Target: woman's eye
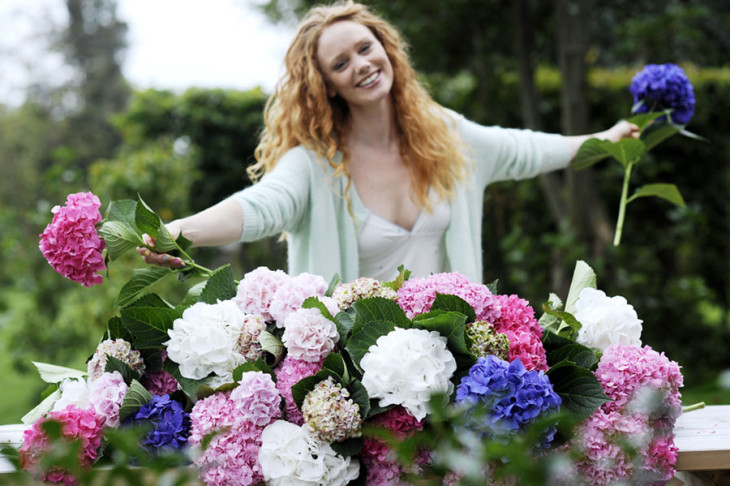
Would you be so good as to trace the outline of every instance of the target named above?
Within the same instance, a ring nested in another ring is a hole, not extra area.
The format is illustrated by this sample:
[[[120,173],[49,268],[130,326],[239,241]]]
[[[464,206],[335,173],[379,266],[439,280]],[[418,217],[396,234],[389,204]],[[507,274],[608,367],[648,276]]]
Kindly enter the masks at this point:
[[[371,47],[371,43],[366,43],[360,48],[360,52],[363,53],[368,51]]]
[[[333,67],[335,71],[338,71],[345,67],[345,63],[346,65],[345,61],[338,61]]]

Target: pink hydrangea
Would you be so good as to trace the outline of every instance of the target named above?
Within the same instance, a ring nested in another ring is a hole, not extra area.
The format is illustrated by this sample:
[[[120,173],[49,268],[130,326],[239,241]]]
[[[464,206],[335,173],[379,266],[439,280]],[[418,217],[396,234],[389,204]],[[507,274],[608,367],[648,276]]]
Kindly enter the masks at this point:
[[[531,332],[539,338],[543,337],[543,330],[535,317],[534,309],[530,305],[528,301],[516,295],[495,295],[496,302],[500,310],[500,314],[492,323],[497,333],[503,333],[508,330],[526,330]]]
[[[238,386],[230,393],[230,400],[234,403],[240,414],[241,419],[250,422],[259,427],[264,427],[281,416],[280,404],[281,398],[270,375],[262,372],[244,372]]]
[[[167,394],[169,395],[175,392],[179,389],[178,381],[170,374],[163,370],[153,372],[149,372],[145,374],[142,380],[143,385],[151,394],[161,396]]]
[[[258,454],[261,444],[261,435],[262,429],[249,422],[241,422],[234,430],[215,436],[194,463],[198,469],[200,479],[208,486],[237,486],[259,484],[263,483],[263,477],[258,459]]]
[[[190,444],[198,444],[202,442],[205,436],[212,433],[232,426],[236,420],[236,416],[238,412],[234,403],[229,399],[231,391],[222,393],[216,393],[196,402],[190,414],[191,424],[190,435],[188,440]]]
[[[312,308],[301,308],[288,315],[284,322],[285,329],[281,339],[287,350],[288,354],[295,358],[311,362],[319,362],[334,350],[336,344],[339,340],[339,335],[335,323],[323,316],[320,310]]]
[[[467,277],[457,272],[433,274],[425,278],[412,278],[406,281],[397,292],[397,302],[409,318],[429,311],[435,299],[436,293],[451,295],[455,295],[461,298],[474,308],[478,320],[493,322],[500,316],[500,310],[497,299],[485,285],[470,282]]]
[[[32,427],[24,431],[23,438],[23,444],[19,450],[19,458],[22,469],[30,471],[48,481],[55,482],[63,482],[68,485],[75,484],[75,479],[66,471],[61,468],[52,466],[44,471],[40,470],[41,456],[50,451],[53,445],[48,437],[42,429],[42,424],[49,420],[60,422],[62,437],[67,440],[80,440],[79,462],[81,466],[87,469],[91,467],[98,457],[98,450],[101,444],[102,432],[105,419],[97,415],[90,409],[83,410],[70,404],[66,409],[53,411],[35,422]]]
[[[116,371],[110,373],[106,372],[96,380],[89,383],[89,402],[98,416],[105,417],[105,426],[116,428],[120,425],[119,412],[124,398],[129,388],[125,382],[120,372]]]
[[[283,327],[287,316],[300,308],[303,302],[309,297],[323,297],[329,284],[320,276],[307,273],[303,273],[285,281],[277,288],[269,307],[269,313],[276,322],[277,327]]]
[[[675,443],[672,435],[660,436],[655,438],[643,455],[646,467],[653,475],[653,481],[665,482],[671,480],[675,475],[678,456],[678,448]]]
[[[319,371],[322,366],[322,362],[315,363],[296,359],[290,356],[286,356],[275,370],[275,374],[277,378],[276,387],[285,402],[285,406],[286,420],[300,426],[305,422],[301,413],[293,399],[291,390],[292,386],[302,379],[313,375]]]
[[[642,411],[647,415],[672,422],[681,414],[681,394],[678,389],[683,386],[683,377],[678,364],[668,359],[664,353],[658,353],[648,346],[641,347],[629,345],[612,345],[606,349],[599,362],[595,374],[606,394],[613,401],[605,403],[602,407],[605,411],[623,410],[631,401],[641,398],[640,390],[643,394],[648,390],[657,390],[664,396],[658,402],[659,410]]]
[[[99,209],[101,205],[99,198],[90,192],[70,194],[64,206],[55,206],[52,210],[54,216],[52,221],[40,235],[39,247],[43,255],[56,272],[87,287],[102,283],[103,279],[99,272],[106,269],[102,252],[105,247],[104,240],[99,237],[96,226],[102,219]]]
[[[548,369],[546,354],[545,350],[540,338],[535,334],[527,330],[506,330],[501,332],[506,335],[509,341],[508,361],[512,362],[519,357],[526,370],[530,371],[534,370],[545,371]]]
[[[262,266],[244,275],[237,288],[237,293],[233,300],[244,313],[249,314],[259,314],[267,321],[275,320],[269,312],[269,307],[278,288],[290,278],[286,273],[280,270],[274,271]]]

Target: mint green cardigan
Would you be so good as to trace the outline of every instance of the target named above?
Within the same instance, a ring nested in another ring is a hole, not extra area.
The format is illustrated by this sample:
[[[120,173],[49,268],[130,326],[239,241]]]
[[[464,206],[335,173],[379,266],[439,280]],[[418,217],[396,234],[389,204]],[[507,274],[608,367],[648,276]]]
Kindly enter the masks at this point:
[[[355,191],[350,191],[354,218],[349,214],[345,194],[347,180],[343,177],[333,177],[334,170],[309,149],[299,146],[288,151],[270,172],[254,185],[232,195],[243,210],[243,229],[240,241],[247,242],[288,232],[288,272],[293,275],[308,272],[330,279],[337,273],[344,282],[359,278],[358,259],[358,232],[367,216],[367,211],[359,200]],[[456,128],[469,150],[468,156],[473,162],[470,176],[458,185],[451,206],[450,222],[445,234],[447,268],[433,271],[458,271],[474,282],[482,282],[482,249],[481,245],[482,211],[485,188],[492,182],[530,178],[542,173],[566,167],[570,162],[571,152],[561,135],[478,125],[450,111],[455,121]]]

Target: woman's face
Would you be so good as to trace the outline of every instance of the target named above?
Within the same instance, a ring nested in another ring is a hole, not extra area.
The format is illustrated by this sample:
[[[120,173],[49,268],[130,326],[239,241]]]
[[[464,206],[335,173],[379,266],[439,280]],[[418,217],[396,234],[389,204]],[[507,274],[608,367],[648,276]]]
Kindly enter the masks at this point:
[[[317,53],[317,59],[328,89],[328,96],[340,95],[351,107],[357,106],[364,107],[388,98],[393,81],[393,70],[389,59],[382,45],[368,28],[356,22],[350,21],[339,21],[325,28],[320,35]]]

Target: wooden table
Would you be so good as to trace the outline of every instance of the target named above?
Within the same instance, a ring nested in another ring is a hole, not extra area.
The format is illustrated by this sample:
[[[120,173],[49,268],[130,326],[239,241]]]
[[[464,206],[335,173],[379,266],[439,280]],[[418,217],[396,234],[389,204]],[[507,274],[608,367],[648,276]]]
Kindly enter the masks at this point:
[[[678,460],[676,468],[678,472],[670,484],[679,486],[684,485],[694,486],[707,485],[730,485],[730,404],[721,406],[710,406],[681,415],[675,424],[675,443],[679,450]]]

